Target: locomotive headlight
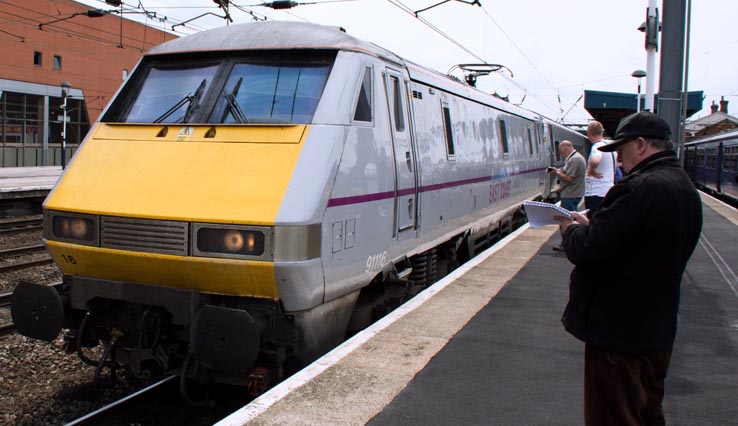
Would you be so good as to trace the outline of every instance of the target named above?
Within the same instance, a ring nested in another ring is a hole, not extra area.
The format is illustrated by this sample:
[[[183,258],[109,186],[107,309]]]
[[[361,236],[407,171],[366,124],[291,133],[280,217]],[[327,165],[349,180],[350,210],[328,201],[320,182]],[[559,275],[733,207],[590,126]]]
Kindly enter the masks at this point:
[[[271,256],[269,239],[270,233],[270,228],[260,227],[244,227],[231,225],[195,224],[193,254],[199,256],[265,259]]]
[[[225,247],[227,251],[232,252],[239,252],[244,246],[245,241],[244,236],[241,232],[234,230],[230,230],[225,233],[223,242]],[[253,250],[254,240],[253,235],[249,233],[248,236]]]
[[[46,212],[46,224],[45,231],[46,237],[51,239],[93,245],[97,243],[97,217],[89,215],[81,215],[69,213],[51,212]]]

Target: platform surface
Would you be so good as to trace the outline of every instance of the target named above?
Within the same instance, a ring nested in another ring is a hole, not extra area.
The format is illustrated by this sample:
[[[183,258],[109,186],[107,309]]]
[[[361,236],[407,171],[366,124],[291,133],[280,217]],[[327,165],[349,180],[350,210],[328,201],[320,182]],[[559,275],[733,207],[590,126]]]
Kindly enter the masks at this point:
[[[24,167],[0,168],[0,194],[7,194],[27,192],[49,191],[60,177],[62,171],[60,166],[51,166],[47,167]]]
[[[398,309],[393,318],[385,318],[217,425],[368,425],[372,426],[423,425],[583,425],[583,343],[568,334],[559,321],[567,300],[568,278],[572,266],[563,254],[553,252],[551,247],[559,242],[558,229],[552,226],[539,229],[525,228],[502,246],[490,250]],[[717,425],[738,424],[738,281],[735,270],[738,265],[738,214],[735,209],[703,196],[704,230],[683,279],[678,333],[666,387],[665,408],[668,425]]]

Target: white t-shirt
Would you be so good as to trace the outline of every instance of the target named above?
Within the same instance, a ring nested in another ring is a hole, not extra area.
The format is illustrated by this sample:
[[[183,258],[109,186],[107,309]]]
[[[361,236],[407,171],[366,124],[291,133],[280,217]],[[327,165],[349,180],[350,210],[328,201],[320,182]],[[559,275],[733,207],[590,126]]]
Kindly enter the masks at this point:
[[[600,162],[593,170],[603,176],[598,179],[592,176],[587,175],[585,179],[585,196],[595,196],[604,197],[608,191],[614,184],[614,173],[617,162],[617,155],[615,152],[609,153],[601,152],[598,148],[612,142],[608,140],[602,140],[593,145],[590,152],[589,161],[594,158],[600,158]]]

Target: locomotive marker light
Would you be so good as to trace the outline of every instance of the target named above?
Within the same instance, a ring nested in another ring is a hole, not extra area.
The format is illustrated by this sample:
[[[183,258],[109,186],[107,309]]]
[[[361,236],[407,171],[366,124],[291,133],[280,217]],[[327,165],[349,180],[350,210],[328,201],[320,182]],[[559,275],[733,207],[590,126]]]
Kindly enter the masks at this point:
[[[62,103],[61,107],[63,112],[62,135],[61,167],[63,171],[65,169],[66,157],[65,153],[66,147],[66,133],[67,111],[67,104],[68,92],[72,85],[68,82],[61,82],[61,91]]]

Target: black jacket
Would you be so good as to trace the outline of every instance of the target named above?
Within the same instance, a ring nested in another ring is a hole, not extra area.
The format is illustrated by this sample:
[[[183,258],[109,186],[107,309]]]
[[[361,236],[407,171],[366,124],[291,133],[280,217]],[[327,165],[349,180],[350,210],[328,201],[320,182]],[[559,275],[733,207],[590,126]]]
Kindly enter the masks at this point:
[[[566,232],[562,241],[568,258],[575,266],[570,278],[570,297],[562,321],[566,330],[582,341],[613,351],[644,354],[671,350],[674,342],[680,295],[680,282],[687,262],[697,243],[702,228],[702,211],[700,197],[672,151],[665,151],[653,155],[640,163],[608,192],[600,208],[588,226],[571,225]]]

